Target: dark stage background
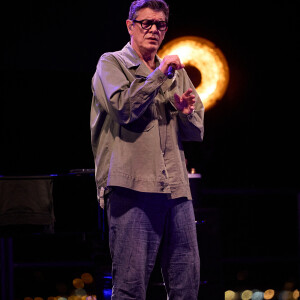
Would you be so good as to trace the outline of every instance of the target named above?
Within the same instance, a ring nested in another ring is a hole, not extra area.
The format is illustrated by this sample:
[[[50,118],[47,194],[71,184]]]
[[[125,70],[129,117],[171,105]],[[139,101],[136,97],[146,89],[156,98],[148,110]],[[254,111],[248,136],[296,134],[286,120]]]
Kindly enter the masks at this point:
[[[195,1],[169,1],[171,12],[169,29],[164,42],[181,36],[194,35],[208,39],[223,51],[230,67],[230,81],[227,92],[221,101],[206,113],[206,124],[205,140],[202,144],[192,143],[185,145],[189,165],[202,174],[204,186],[217,187],[223,186],[240,187],[298,187],[299,174],[298,143],[298,66],[299,40],[297,9],[295,2],[246,2],[224,1],[220,3],[204,1],[195,6]],[[103,52],[121,49],[129,39],[125,25],[130,1],[22,1],[2,4],[1,31],[2,48],[1,63],[1,149],[0,174],[58,173],[75,168],[93,168],[93,161],[90,147],[89,116],[91,97],[90,83],[99,57]]]
[[[221,219],[227,223],[220,230],[223,241],[227,241],[222,251],[225,257],[284,255],[288,257],[297,257],[297,195],[299,188],[299,43],[299,19],[296,1],[256,1],[214,1],[170,0],[170,24],[164,43],[178,37],[193,35],[208,39],[221,49],[229,63],[230,79],[228,89],[222,100],[205,113],[205,139],[203,143],[184,143],[189,168],[194,168],[201,174],[202,206],[209,210],[211,206],[221,213]],[[90,143],[89,116],[92,93],[90,86],[97,62],[102,53],[121,49],[130,40],[125,26],[130,0],[110,1],[11,1],[1,5],[1,44],[0,175],[66,174],[72,169],[90,169],[94,167]],[[250,267],[240,267],[238,258],[236,267],[229,266],[226,275],[229,281],[231,273],[250,272]],[[264,274],[258,266],[254,273],[264,282]],[[269,275],[278,261],[268,260],[271,266]],[[251,239],[246,241],[245,236],[250,232]],[[280,263],[289,268],[281,258]],[[260,237],[254,240],[259,231]],[[288,242],[292,247],[286,248]],[[74,205],[80,207],[84,203]],[[251,265],[249,258],[246,263]]]

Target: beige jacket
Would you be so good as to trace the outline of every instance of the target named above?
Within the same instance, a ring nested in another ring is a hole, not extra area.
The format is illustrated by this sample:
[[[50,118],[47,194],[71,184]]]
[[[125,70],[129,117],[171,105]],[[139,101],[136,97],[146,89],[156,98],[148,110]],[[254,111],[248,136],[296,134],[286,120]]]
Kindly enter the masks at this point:
[[[98,190],[112,186],[119,186],[143,192],[160,193],[169,193],[172,198],[183,197],[191,198],[185,159],[182,145],[182,141],[203,141],[203,131],[204,107],[184,69],[176,71],[173,79],[169,79],[157,68],[152,73],[140,59],[129,43],[120,51],[103,54],[98,63],[97,68],[92,80],[92,90],[93,94],[90,119],[92,148],[95,161],[95,177]],[[174,105],[174,92],[181,96],[188,88],[192,88],[196,98],[195,112],[187,116],[177,111]],[[157,56],[157,66],[158,68],[160,60]]]

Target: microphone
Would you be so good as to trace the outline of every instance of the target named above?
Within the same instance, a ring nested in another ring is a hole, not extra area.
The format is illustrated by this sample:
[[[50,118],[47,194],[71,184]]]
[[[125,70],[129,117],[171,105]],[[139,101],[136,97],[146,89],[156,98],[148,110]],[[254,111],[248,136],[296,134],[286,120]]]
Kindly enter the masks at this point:
[[[174,77],[175,71],[174,65],[171,65],[168,67],[167,76],[170,80],[171,79]]]

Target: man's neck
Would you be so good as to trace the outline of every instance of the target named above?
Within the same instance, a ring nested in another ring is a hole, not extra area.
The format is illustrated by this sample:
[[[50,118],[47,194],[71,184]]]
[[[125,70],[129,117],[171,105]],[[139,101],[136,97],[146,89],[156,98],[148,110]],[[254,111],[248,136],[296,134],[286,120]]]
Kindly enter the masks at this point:
[[[144,56],[142,60],[143,60],[146,65],[147,65],[149,69],[153,71],[156,67],[155,60],[155,54],[152,56],[153,55],[149,56]]]
[[[142,49],[138,49],[136,46],[135,48],[132,44],[133,49],[135,50],[137,54],[140,58],[146,65],[149,69],[153,71],[156,67],[155,58],[156,53],[143,51]]]

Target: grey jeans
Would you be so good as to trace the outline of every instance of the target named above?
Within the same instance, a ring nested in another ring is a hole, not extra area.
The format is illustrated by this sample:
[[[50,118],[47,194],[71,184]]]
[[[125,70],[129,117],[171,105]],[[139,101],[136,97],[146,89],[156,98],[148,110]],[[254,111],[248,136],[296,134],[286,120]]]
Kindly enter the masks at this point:
[[[112,277],[113,287],[111,300],[126,300],[133,299],[144,300],[150,275],[154,267],[158,252],[160,251],[160,264],[169,300],[197,300],[200,278],[200,263],[196,232],[195,219],[192,201],[187,200],[186,198],[168,199],[166,195],[162,194],[143,193],[117,187],[108,195],[107,204],[107,210],[109,229],[109,243],[112,260]]]

